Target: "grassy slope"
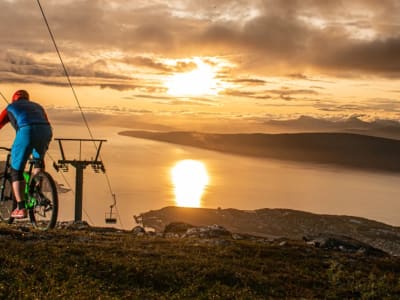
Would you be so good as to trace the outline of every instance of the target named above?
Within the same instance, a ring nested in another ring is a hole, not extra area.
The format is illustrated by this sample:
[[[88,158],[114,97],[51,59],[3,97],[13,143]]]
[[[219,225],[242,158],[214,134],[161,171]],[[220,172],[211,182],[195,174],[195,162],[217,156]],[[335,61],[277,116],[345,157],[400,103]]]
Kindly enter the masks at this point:
[[[0,254],[0,298],[53,299],[57,298],[66,299],[136,299],[186,299],[190,298],[203,299],[262,299],[270,297],[283,298],[287,297],[324,298],[382,298],[386,296],[393,298],[400,298],[400,259],[391,257],[371,257],[317,249],[299,242],[288,242],[283,245],[278,242],[244,241],[236,241],[229,238],[208,240],[210,239],[184,238],[178,239],[149,236],[136,237],[130,232],[102,232],[90,230],[57,230],[46,233],[2,225],[0,229],[0,237],[2,244]]]

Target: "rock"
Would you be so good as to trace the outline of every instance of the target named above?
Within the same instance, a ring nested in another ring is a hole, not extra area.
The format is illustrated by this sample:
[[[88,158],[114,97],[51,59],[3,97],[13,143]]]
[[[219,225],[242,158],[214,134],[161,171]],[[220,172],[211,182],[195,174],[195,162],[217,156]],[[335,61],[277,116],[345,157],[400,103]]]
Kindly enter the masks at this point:
[[[377,256],[386,256],[387,253],[379,249],[373,247],[365,243],[356,240],[346,236],[335,235],[331,234],[323,234],[316,236],[306,236],[302,239],[309,245],[319,248],[331,250],[335,250],[344,252],[364,254],[368,255]]]
[[[194,227],[187,230],[184,236],[187,237],[192,237],[209,238],[226,237],[231,235],[231,233],[223,227],[215,224],[214,225],[199,227]]]
[[[164,237],[167,238],[180,238],[184,235],[178,234],[180,233],[166,232],[168,233],[164,233]]]
[[[133,235],[138,236],[142,236],[146,234],[146,233],[145,229],[141,226],[135,226],[131,231]]]
[[[246,238],[244,237],[243,236],[236,233],[233,233],[232,235],[232,239],[237,240],[243,240]]]
[[[194,227],[195,226],[182,222],[172,222],[166,226],[164,230],[164,234],[171,233],[180,234],[182,235],[186,233],[188,229],[190,229]]]
[[[63,229],[76,230],[83,230],[91,228],[91,226],[85,221],[65,221],[67,222],[62,222],[58,223],[58,227]]]

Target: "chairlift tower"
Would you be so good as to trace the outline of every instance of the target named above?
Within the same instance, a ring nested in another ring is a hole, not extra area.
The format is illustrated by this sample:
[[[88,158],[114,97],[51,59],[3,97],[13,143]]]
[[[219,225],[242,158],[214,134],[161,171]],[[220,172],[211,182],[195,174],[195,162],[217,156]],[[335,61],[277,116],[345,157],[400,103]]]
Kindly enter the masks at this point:
[[[75,139],[59,138],[55,138],[56,141],[58,141],[62,159],[58,160],[58,164],[54,162],[53,166],[58,172],[60,169],[65,172],[68,172],[68,165],[72,166],[76,169],[75,188],[75,221],[82,221],[83,181],[83,172],[86,167],[90,165],[93,169],[95,173],[101,172],[105,173],[105,168],[103,162],[99,160],[102,143],[108,141],[103,139]],[[94,143],[99,142],[98,147],[96,147],[96,155],[94,159],[88,160],[82,160],[81,156],[82,146],[82,142],[92,142]],[[71,160],[67,159],[66,158],[62,142],[67,142],[65,141],[75,142],[79,142],[79,158]]]

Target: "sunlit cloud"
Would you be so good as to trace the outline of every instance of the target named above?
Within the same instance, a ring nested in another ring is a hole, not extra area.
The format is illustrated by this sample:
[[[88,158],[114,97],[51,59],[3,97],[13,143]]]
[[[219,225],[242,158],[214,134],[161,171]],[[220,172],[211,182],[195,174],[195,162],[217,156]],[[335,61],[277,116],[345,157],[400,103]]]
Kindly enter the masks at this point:
[[[381,118],[400,118],[400,113],[396,104],[400,75],[399,3],[395,0],[371,1],[355,0],[344,3],[340,1],[279,1],[275,0],[201,1],[192,0],[84,1],[70,0],[43,2],[45,10],[73,84],[86,96],[88,104],[97,107],[100,97],[102,105],[114,105],[167,115],[171,117],[193,114],[202,117],[212,115],[243,120],[242,116],[260,116],[271,113],[275,116],[324,113],[331,116],[359,112]],[[0,26],[0,40],[5,49],[0,55],[0,80],[8,93],[17,86],[29,86],[49,95],[69,87],[35,1],[0,1],[0,18],[5,26]]]

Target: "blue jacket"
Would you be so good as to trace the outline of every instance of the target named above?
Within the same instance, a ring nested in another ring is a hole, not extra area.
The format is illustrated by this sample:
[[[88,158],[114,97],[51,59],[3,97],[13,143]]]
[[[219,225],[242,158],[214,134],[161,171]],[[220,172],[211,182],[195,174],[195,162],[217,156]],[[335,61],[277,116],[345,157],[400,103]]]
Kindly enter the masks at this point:
[[[34,102],[25,99],[21,99],[10,104],[6,108],[9,120],[13,127],[17,130],[22,127],[32,125],[41,124],[45,124],[50,125],[46,114],[42,106]]]

